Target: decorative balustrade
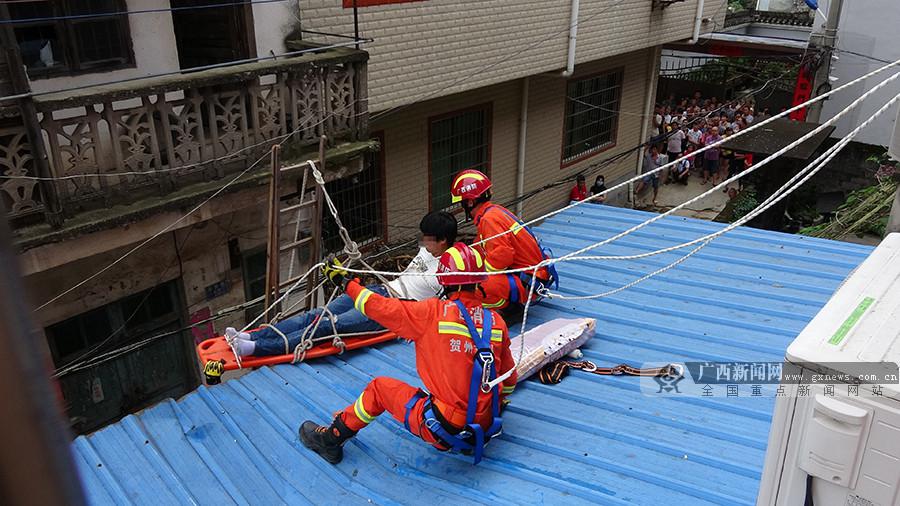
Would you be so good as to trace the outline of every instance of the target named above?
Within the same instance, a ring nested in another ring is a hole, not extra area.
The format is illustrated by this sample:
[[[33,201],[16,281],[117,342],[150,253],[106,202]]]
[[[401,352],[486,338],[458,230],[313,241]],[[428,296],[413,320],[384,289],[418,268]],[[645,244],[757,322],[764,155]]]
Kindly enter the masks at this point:
[[[367,135],[366,79],[366,53],[350,49],[338,49],[316,54],[174,76],[141,80],[122,85],[103,85],[73,92],[42,95],[34,98],[52,176],[59,179],[42,183],[13,176],[36,175],[33,151],[20,118],[0,124],[0,172],[7,177],[0,186],[3,204],[14,224],[33,222],[41,216],[48,198],[55,198],[64,216],[70,217],[82,211],[118,204],[127,204],[146,195],[165,195],[187,185],[218,178],[244,169],[277,142],[283,140],[293,148],[316,143],[323,133],[333,140],[359,140]]]
[[[790,12],[781,12],[750,9],[727,13],[724,24],[724,29],[751,23],[757,23],[796,26],[811,27],[815,18],[808,11]]]

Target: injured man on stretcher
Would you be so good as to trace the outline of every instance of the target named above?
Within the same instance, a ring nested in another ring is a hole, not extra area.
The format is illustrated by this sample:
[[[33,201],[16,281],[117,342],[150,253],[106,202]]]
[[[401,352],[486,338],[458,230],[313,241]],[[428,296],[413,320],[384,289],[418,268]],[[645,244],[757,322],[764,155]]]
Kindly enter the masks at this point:
[[[288,354],[306,337],[315,339],[328,336],[358,333],[374,333],[385,330],[383,326],[370,319],[354,307],[354,302],[347,294],[341,294],[323,308],[317,308],[291,317],[275,324],[250,333],[238,331],[231,327],[225,329],[226,340],[238,356],[266,356]],[[435,276],[408,275],[414,273],[436,273],[439,257],[456,242],[457,222],[451,214],[441,211],[428,213],[419,224],[421,235],[420,250],[403,272],[395,279],[388,282],[390,288],[382,284],[368,285],[368,289],[379,295],[419,301],[438,296],[442,288]],[[309,327],[315,327],[317,320],[325,317],[309,335],[304,336]]]

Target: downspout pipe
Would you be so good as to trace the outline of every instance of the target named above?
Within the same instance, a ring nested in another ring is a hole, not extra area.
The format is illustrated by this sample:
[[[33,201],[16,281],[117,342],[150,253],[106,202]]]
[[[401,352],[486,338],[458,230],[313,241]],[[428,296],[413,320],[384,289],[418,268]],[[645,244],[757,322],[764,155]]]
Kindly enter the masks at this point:
[[[705,0],[698,0],[697,7],[695,15],[693,31],[691,39],[689,40],[689,44],[696,44],[699,39],[701,27],[703,20],[703,16],[704,6]]]
[[[580,0],[571,0],[571,10],[569,27],[568,48],[566,68],[561,74],[562,77],[569,77],[574,73],[576,50],[578,25],[580,5]]]
[[[655,84],[658,80],[659,68],[662,46],[657,46],[650,50],[651,54],[647,65],[646,90],[644,105],[644,113],[642,117],[642,121],[640,137],[642,143],[647,143],[649,139],[649,128],[650,123],[653,119],[655,98],[657,87]],[[635,174],[642,175],[643,161],[647,148],[645,144],[639,150]],[[631,202],[634,202],[634,185],[631,183],[628,190],[628,197]]]
[[[529,89],[530,79],[527,75],[522,81],[521,101],[520,112],[520,123],[517,162],[517,188],[516,192],[517,198],[521,198],[524,194],[525,178],[526,134],[527,134],[527,118],[529,95]],[[524,202],[520,201],[516,205],[516,215],[522,217]]]

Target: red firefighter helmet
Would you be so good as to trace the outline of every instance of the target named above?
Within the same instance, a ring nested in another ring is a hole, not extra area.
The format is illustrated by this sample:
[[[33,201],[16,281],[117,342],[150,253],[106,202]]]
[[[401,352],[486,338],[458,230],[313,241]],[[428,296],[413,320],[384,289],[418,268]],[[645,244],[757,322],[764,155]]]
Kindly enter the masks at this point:
[[[462,274],[438,276],[438,282],[443,286],[453,286],[480,283],[487,279],[484,262],[479,252],[462,242],[457,242],[442,254],[439,260],[437,273],[452,273],[477,272],[481,274]]]
[[[466,169],[457,174],[451,186],[451,191],[452,203],[457,203],[464,200],[473,201],[491,188],[492,184],[488,177],[480,171],[473,169]]]

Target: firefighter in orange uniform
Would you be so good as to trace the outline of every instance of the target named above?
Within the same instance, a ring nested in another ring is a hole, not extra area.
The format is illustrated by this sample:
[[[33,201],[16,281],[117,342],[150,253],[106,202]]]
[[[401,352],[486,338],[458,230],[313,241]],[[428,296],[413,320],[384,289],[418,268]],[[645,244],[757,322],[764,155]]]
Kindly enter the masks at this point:
[[[491,202],[491,182],[485,174],[473,169],[461,171],[454,179],[451,188],[452,202],[461,204],[468,218],[473,219],[477,228],[479,242],[490,239],[476,246],[485,256],[486,268],[488,272],[522,268],[535,265],[547,258],[536,237],[520,219],[504,207]],[[517,274],[492,275],[482,284],[485,294],[485,307],[499,310],[506,321],[512,323],[520,320],[527,293],[531,285],[531,271]],[[536,288],[559,284],[555,268],[551,265],[537,270]],[[532,303],[538,299],[537,294],[531,293]],[[492,238],[507,231],[511,231],[501,236]]]
[[[383,297],[363,287],[355,279],[346,284],[345,292],[353,299],[358,310],[390,330],[415,343],[416,367],[425,389],[420,389],[390,377],[377,377],[370,382],[354,403],[339,413],[328,428],[306,420],[299,429],[302,442],[332,464],[340,462],[343,456],[342,444],[386,411],[403,423],[410,432],[442,451],[451,450],[474,455],[476,465],[487,441],[501,431],[500,406],[516,385],[516,372],[492,389],[486,384],[514,366],[506,324],[497,313],[483,307],[479,284],[486,279],[482,257],[477,251],[462,243],[457,243],[440,257],[438,271],[438,281],[444,288],[444,297],[415,302]],[[336,264],[326,269],[326,275],[338,284],[344,284],[344,271]]]

